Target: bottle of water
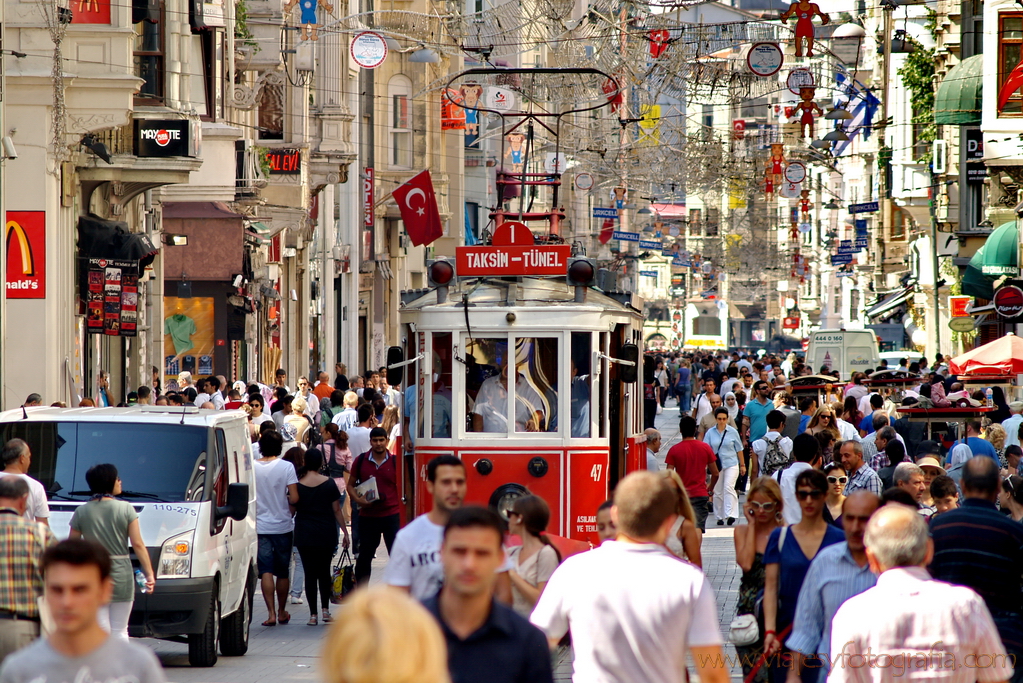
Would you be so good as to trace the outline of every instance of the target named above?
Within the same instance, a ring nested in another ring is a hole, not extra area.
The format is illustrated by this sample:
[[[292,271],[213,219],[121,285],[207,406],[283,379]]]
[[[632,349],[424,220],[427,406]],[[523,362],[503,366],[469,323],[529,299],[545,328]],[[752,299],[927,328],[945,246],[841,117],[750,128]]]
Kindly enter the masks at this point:
[[[144,574],[140,569],[135,569],[134,574],[135,580],[140,588],[142,593],[148,592],[146,582],[146,578]]]
[[[986,405],[989,407],[994,407],[993,392],[991,388],[986,388],[985,393]]]

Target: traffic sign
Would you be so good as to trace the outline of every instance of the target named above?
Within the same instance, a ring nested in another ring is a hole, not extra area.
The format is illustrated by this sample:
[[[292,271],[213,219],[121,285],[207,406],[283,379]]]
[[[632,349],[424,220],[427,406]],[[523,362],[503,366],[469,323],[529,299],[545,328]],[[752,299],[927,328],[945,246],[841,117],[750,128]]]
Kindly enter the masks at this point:
[[[640,234],[630,232],[614,231],[612,234],[612,238],[616,240],[622,241],[633,242],[639,242],[640,238]]]
[[[639,276],[651,277],[656,278],[658,274],[656,270],[643,270],[639,271]]]
[[[614,219],[618,219],[618,209],[611,207],[594,207],[592,211],[592,216],[595,218]]]
[[[857,204],[851,204],[849,207],[849,214],[869,213],[876,212],[879,210],[879,202],[875,201],[873,202],[869,202]]]
[[[571,245],[547,245],[513,246],[492,246],[456,247],[456,271],[460,277],[470,277],[491,276],[495,277],[512,276],[557,276],[566,274],[571,250]]]
[[[647,240],[639,240],[639,248],[645,249],[660,250],[662,246],[661,242],[657,241]]]

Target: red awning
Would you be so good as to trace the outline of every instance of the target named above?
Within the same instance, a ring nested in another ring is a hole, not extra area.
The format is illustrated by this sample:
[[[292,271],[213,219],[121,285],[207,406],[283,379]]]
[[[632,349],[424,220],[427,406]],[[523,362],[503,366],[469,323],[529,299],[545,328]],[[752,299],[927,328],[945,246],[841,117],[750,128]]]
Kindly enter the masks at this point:
[[[1014,375],[1023,373],[1023,338],[1010,333],[994,341],[974,349],[951,360],[949,369],[956,374],[982,373],[987,374],[1003,374]]]
[[[650,207],[653,212],[664,218],[682,218],[686,216],[686,206],[683,204],[665,204],[653,203]]]

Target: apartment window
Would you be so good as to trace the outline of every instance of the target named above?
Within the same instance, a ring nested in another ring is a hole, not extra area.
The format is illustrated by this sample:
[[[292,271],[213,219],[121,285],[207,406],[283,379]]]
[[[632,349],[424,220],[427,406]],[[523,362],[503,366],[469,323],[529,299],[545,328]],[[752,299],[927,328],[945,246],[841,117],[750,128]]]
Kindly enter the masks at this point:
[[[273,83],[266,81],[261,90],[258,115],[259,139],[264,140],[284,140],[284,95],[285,91],[283,83]]]
[[[403,76],[396,76],[388,83],[388,97],[390,109],[389,124],[390,165],[395,168],[412,168],[412,143],[413,139],[411,103],[411,83],[409,79]]]
[[[999,100],[1002,99],[1001,92],[1013,70],[1019,65],[1023,56],[1023,13],[1000,13],[999,17],[998,50],[998,84]],[[999,108],[999,115],[1004,115],[1016,116],[1023,115],[1023,93],[1019,86],[1023,84],[1018,84],[1004,105]]]
[[[162,104],[164,99],[164,45],[162,29],[163,25],[163,6],[161,2],[158,21],[144,20],[135,23],[135,35],[133,55],[136,76],[143,80],[135,100],[142,103]]]
[[[224,60],[225,40],[223,31],[211,30],[205,30],[200,33],[203,60],[204,78],[205,112],[201,112],[201,117],[205,120],[215,120],[224,118],[224,101],[223,96],[225,75],[224,70]]]

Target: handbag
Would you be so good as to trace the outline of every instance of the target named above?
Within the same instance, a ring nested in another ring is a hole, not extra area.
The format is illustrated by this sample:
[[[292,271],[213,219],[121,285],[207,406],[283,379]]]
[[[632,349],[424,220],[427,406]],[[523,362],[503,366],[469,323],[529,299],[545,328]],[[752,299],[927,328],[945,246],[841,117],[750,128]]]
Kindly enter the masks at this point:
[[[331,602],[338,605],[355,587],[355,577],[354,566],[348,548],[344,548],[335,565],[332,572],[332,597]]]
[[[757,643],[760,639],[760,632],[758,622],[756,616],[752,614],[742,614],[736,616],[731,622],[729,628],[729,639],[731,643],[737,646],[749,646]]]

